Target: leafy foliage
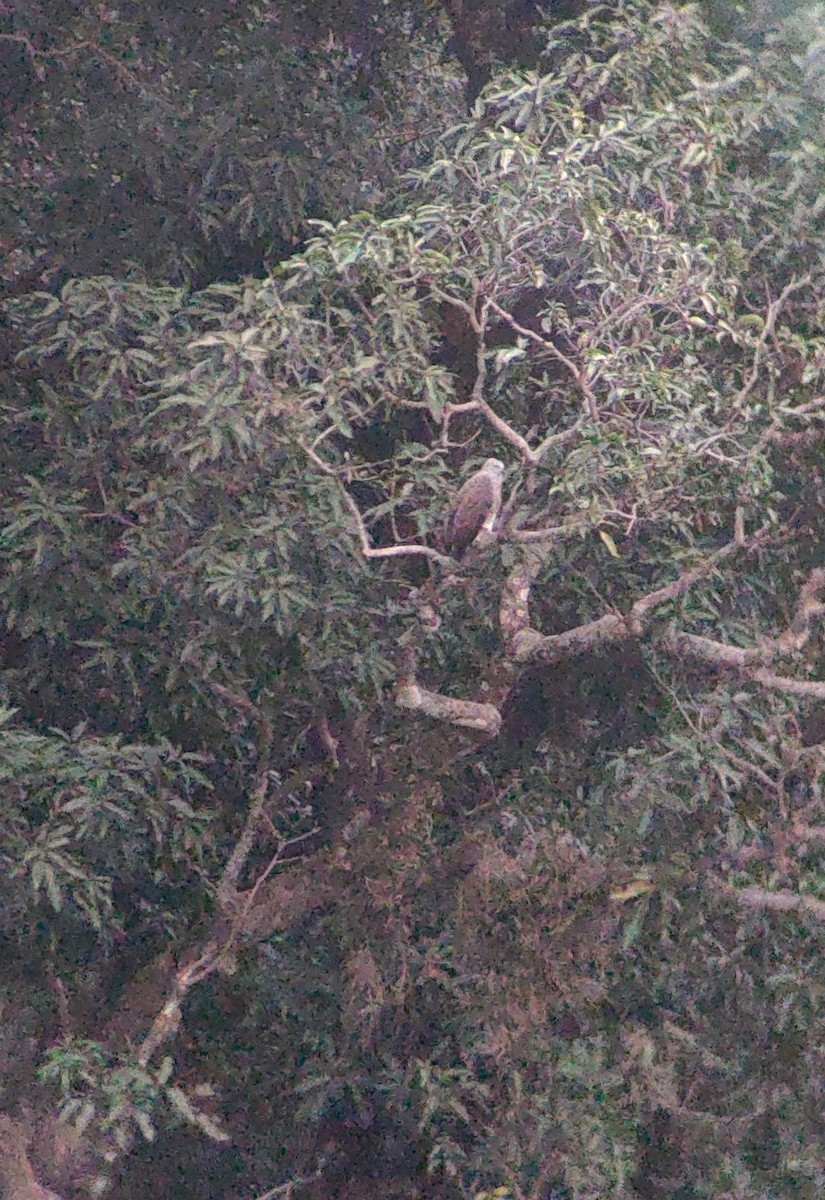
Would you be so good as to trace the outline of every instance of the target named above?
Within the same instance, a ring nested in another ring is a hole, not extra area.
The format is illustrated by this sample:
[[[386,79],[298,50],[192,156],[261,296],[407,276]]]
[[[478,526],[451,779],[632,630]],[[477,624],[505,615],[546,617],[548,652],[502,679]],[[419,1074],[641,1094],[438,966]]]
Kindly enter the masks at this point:
[[[43,916],[42,895],[60,912],[37,965],[64,975],[78,928],[94,926],[93,973],[107,991],[106,948],[120,935],[130,965],[187,945],[190,925],[224,902],[230,865],[260,804],[242,909],[230,919],[233,962],[191,993],[177,1041],[181,1071],[219,1081],[227,1127],[255,1131],[248,1176],[297,1195],[509,1196],[581,1200],[821,1195],[824,1157],[817,1115],[824,1074],[816,1029],[823,927],[821,645],[797,610],[804,583],[821,564],[824,267],[818,201],[823,185],[816,37],[802,54],[794,22],[754,49],[717,44],[692,8],[633,2],[556,26],[537,70],[497,76],[469,117],[446,126],[430,159],[391,160],[382,210],[315,222],[311,239],[269,276],[190,289],[97,274],[7,306],[21,349],[4,404],[0,603],[7,639],[3,684],[10,707],[2,765],[5,898],[27,934]],[[110,1055],[75,1018],[40,1073],[76,1117],[149,1137],[167,1120],[171,1069]],[[529,575],[531,623],[545,637],[597,623],[695,571],[629,646],[580,642],[551,662],[516,663],[501,625],[502,595],[519,569]],[[497,547],[476,554],[459,581],[438,560],[440,528],[458,472],[493,453],[509,461],[507,527]],[[415,647],[420,683],[449,697],[504,699],[501,737],[468,753],[464,736],[394,707],[391,693]],[[676,633],[747,653],[787,632],[788,675],[772,679],[672,652]],[[264,118],[241,157],[275,152]],[[242,940],[243,918],[262,909],[270,918]],[[374,555],[410,543],[430,554]],[[215,171],[216,188],[232,191],[233,171]],[[332,116],[319,145],[340,139]],[[198,1107],[177,1114],[205,1129]]]
[[[138,263],[156,278],[219,278],[233,261],[258,269],[267,257],[283,255],[306,235],[308,217],[336,217],[374,202],[397,172],[423,152],[433,139],[432,119],[422,102],[424,76],[427,99],[455,117],[461,99],[457,77],[442,68],[422,29],[429,19],[426,5],[291,5],[288,9],[256,2],[230,4],[217,0],[190,14],[153,3],[79,12],[75,6],[27,5],[0,35],[21,57],[11,68],[10,97],[15,116],[1,177],[8,196],[0,232],[21,268],[36,262],[72,275],[118,271],[128,262]],[[440,84],[428,86],[440,71]]]
[[[3,795],[3,855],[9,876],[27,880],[36,900],[46,897],[56,913],[68,902],[98,929],[118,923],[113,903],[113,883],[138,890],[149,882],[173,878],[178,869],[185,868],[177,886],[183,886],[192,868],[202,863],[208,844],[208,811],[194,808],[190,797],[210,786],[198,766],[202,756],[181,753],[166,745],[123,745],[120,738],[86,738],[80,726],[69,737],[56,730],[43,735],[12,727],[3,730],[0,779]],[[2,713],[6,724],[13,712]]]
[[[84,1040],[76,1040],[69,1044],[52,1048],[47,1054],[39,1074],[44,1082],[57,1084],[62,1095],[61,1117],[81,1133],[92,1127],[115,1148],[128,1150],[136,1133],[150,1143],[157,1135],[155,1116],[165,1103],[176,1116],[198,1126],[210,1136],[220,1140],[225,1136],[206,1113],[198,1110],[180,1088],[169,1084],[173,1069],[172,1059],[165,1059],[156,1073],[128,1062],[121,1066],[107,1061],[107,1055],[99,1044]]]

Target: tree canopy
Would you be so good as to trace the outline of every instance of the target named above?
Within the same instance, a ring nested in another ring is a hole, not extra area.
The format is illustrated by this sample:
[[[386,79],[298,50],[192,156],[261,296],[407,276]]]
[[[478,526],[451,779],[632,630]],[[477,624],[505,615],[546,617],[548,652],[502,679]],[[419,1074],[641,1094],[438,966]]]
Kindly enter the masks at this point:
[[[132,5],[114,15],[107,82],[80,74],[58,104],[44,85],[41,125],[9,121],[5,173],[10,192],[0,497],[2,974],[1,1110],[16,1155],[0,1174],[9,1195],[34,1197],[35,1175],[65,1197],[88,1194],[238,1196],[689,1200],[823,1194],[821,1034],[825,731],[822,421],[825,410],[823,15],[817,8],[723,42],[694,7],[632,1],[546,16],[535,62],[499,69],[474,46],[491,79],[469,109],[444,43],[457,33],[432,6],[364,9],[377,42],[359,47],[356,20],[325,40],[299,5],[288,38],[265,5],[213,27],[207,41],[146,29]],[[38,211],[56,178],[52,145],[73,145],[81,126],[90,140],[84,178],[104,200],[130,176],[111,157],[153,140],[141,203],[120,231]],[[457,563],[446,553],[443,526],[461,482],[491,456],[507,464],[500,522]],[[36,70],[45,55],[67,64],[69,43],[44,49],[32,32],[8,35]],[[245,249],[222,277],[206,243],[230,258],[237,234],[269,267],[251,275]],[[140,103],[107,111],[106,94],[127,71]],[[376,87],[351,77],[372,51]]]

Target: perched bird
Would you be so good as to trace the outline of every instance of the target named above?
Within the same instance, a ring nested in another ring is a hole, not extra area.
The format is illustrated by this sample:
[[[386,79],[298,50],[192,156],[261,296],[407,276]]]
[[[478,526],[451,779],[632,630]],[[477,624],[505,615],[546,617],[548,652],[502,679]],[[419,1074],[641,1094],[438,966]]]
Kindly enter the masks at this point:
[[[445,547],[453,557],[459,560],[484,530],[489,535],[493,530],[500,513],[502,500],[502,482],[505,469],[504,463],[495,458],[490,458],[462,486],[454,499],[445,530]]]

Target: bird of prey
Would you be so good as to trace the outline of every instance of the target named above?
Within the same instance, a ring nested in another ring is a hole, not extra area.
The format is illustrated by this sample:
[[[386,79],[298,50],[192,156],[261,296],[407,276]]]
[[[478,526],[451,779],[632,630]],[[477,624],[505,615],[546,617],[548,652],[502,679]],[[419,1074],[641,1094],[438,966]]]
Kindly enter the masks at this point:
[[[482,532],[491,534],[499,515],[502,501],[502,482],[505,469],[504,463],[495,458],[490,458],[465,482],[456,495],[447,521],[445,533],[445,547],[454,558],[461,559],[466,551]]]

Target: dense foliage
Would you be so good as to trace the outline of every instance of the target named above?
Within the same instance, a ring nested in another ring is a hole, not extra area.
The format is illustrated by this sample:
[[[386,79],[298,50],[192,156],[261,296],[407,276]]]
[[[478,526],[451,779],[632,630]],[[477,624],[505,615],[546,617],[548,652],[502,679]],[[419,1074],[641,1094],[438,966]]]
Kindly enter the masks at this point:
[[[57,279],[118,270],[131,261],[158,279],[211,280],[259,268],[266,257],[283,256],[305,236],[309,218],[341,216],[371,203],[437,134],[426,105],[460,109],[461,81],[447,72],[434,87],[433,61],[438,51],[423,32],[437,17],[426,3],[390,6],[365,0],[276,6],[251,0],[211,0],[190,10],[158,2],[89,7],[47,0],[43,3],[3,5],[0,15],[0,116],[6,116],[5,156],[0,166],[0,246],[8,260],[1,277],[11,280],[26,268]]]
[[[3,377],[0,613],[3,623],[0,839],[4,1111],[41,1131],[58,1111],[79,1140],[62,1158],[35,1145],[36,1168],[60,1191],[164,1192],[223,1195],[504,1197],[565,1200],[820,1197],[825,1177],[820,1105],[825,1072],[818,1021],[824,924],[823,701],[822,417],[825,412],[825,269],[821,20],[791,21],[747,48],[715,41],[693,8],[634,1],[552,26],[535,71],[497,74],[468,117],[458,115],[452,76],[422,34],[396,112],[429,114],[426,137],[411,147],[369,106],[355,122],[336,111],[316,131],[331,205],[296,252],[266,274],[192,288],[162,242],[151,270],[83,274],[7,302],[11,356]],[[313,172],[271,177],[291,112],[267,103],[260,124],[234,113],[235,144],[219,141],[220,88],[211,110],[194,84],[188,118],[208,129],[215,168],[202,219],[256,222],[270,249],[302,235]],[[462,475],[493,454],[508,465],[499,539],[456,565],[443,557],[442,524]],[[280,56],[271,95],[307,105],[306,64]],[[351,190],[362,173],[381,180],[382,203],[366,211]],[[264,13],[237,54],[262,71]],[[153,188],[180,186],[160,159]]]

